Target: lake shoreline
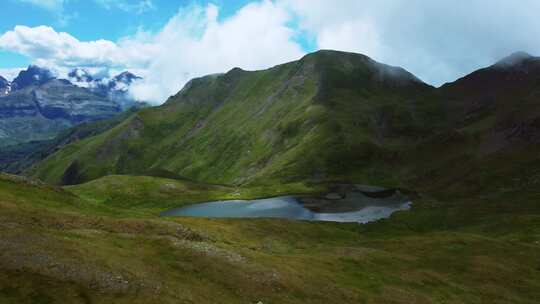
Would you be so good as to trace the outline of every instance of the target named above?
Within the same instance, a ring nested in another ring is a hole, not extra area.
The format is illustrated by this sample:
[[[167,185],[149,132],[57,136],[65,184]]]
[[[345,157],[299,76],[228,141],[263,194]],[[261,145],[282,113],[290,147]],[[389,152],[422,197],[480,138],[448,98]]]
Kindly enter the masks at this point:
[[[349,185],[346,191],[334,192],[318,195],[292,195],[250,200],[224,200],[199,203],[160,212],[160,217],[179,216],[217,218],[283,218],[297,220],[305,220],[365,223],[389,217],[396,211],[409,210],[412,203],[409,198],[396,189],[387,189],[379,187],[372,187],[367,192],[365,187],[360,189],[356,187],[351,189]]]

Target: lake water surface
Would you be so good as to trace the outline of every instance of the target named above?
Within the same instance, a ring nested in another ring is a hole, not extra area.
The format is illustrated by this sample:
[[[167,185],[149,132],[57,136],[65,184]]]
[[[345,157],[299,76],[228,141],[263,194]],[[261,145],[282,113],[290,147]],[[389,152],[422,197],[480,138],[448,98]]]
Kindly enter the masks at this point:
[[[163,212],[160,216],[183,216],[198,217],[221,218],[281,218],[303,220],[330,221],[341,222],[352,222],[365,223],[389,217],[393,213],[397,211],[410,209],[411,202],[402,199],[398,200],[394,199],[378,199],[366,198],[363,200],[359,199],[356,205],[356,209],[350,210],[351,201],[347,202],[349,210],[346,212],[316,212],[306,208],[298,198],[290,196],[283,196],[271,198],[251,200],[238,200],[220,201],[201,203],[180,208],[173,209]],[[339,207],[340,201],[330,202]]]

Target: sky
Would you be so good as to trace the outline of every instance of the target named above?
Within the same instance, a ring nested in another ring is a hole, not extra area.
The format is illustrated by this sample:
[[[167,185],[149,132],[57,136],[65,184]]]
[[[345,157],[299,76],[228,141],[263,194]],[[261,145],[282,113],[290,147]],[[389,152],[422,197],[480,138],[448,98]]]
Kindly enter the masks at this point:
[[[213,0],[0,0],[0,75],[11,80],[22,69],[31,64],[49,68],[61,77],[74,68],[84,68],[94,74],[109,77],[126,69],[143,77],[129,91],[135,98],[159,104],[178,91],[189,79],[240,67],[247,70],[263,69],[300,58],[307,53],[322,49],[331,49],[361,53],[381,62],[405,68],[427,83],[437,86],[457,79],[479,68],[487,66],[516,51],[524,51],[534,55],[540,55],[540,0],[471,0],[467,1],[431,0]]]

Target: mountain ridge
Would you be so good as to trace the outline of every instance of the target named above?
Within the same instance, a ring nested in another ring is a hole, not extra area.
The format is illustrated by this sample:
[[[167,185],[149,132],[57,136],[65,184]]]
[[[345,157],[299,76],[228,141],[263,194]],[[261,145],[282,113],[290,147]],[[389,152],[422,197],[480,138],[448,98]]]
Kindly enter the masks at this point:
[[[387,142],[400,141],[400,134],[413,140],[421,135],[414,132],[420,129],[420,119],[435,110],[424,100],[417,101],[419,90],[427,94],[433,88],[404,70],[378,63],[363,55],[330,51],[321,51],[298,60],[261,71],[247,71],[233,69],[226,73],[193,79],[177,94],[168,99],[162,106],[140,111],[120,125],[101,135],[92,143],[84,141],[76,144],[89,154],[81,156],[54,155],[50,157],[70,161],[63,170],[46,170],[60,179],[63,171],[70,167],[81,171],[77,181],[84,181],[111,172],[121,173],[144,172],[150,169],[159,169],[210,182],[242,183],[257,179],[273,179],[290,178],[295,179],[301,176],[311,179],[339,178],[353,174],[366,175],[369,170],[359,173],[349,168],[348,159],[357,166],[365,161],[365,157],[377,159],[377,152],[392,153],[381,147]],[[99,173],[81,173],[91,169],[86,167],[84,157],[99,158],[104,157],[103,163],[92,165]],[[320,143],[325,143],[328,148],[316,152]],[[214,163],[213,169],[207,170],[208,163]],[[99,168],[104,162],[110,165]],[[144,141],[157,141],[151,144]]]

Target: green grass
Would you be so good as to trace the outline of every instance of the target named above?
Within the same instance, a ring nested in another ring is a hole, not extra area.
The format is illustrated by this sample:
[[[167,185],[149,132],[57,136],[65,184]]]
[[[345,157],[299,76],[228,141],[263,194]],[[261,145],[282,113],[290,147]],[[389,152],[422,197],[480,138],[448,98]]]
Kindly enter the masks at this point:
[[[279,188],[240,189],[153,177],[111,176],[85,184],[60,188],[33,184],[10,177],[0,179],[0,209],[1,225],[11,228],[0,230],[0,263],[5,270],[0,275],[0,303],[53,303],[69,301],[75,303],[215,303],[217,298],[222,303],[320,303],[338,302],[345,303],[535,303],[540,296],[540,210],[537,193],[514,193],[485,199],[473,198],[466,200],[444,201],[426,196],[416,200],[411,211],[397,213],[390,219],[367,225],[261,219],[157,218],[155,211],[196,201],[232,197],[247,198],[275,193],[321,191],[322,186],[290,185]]]

